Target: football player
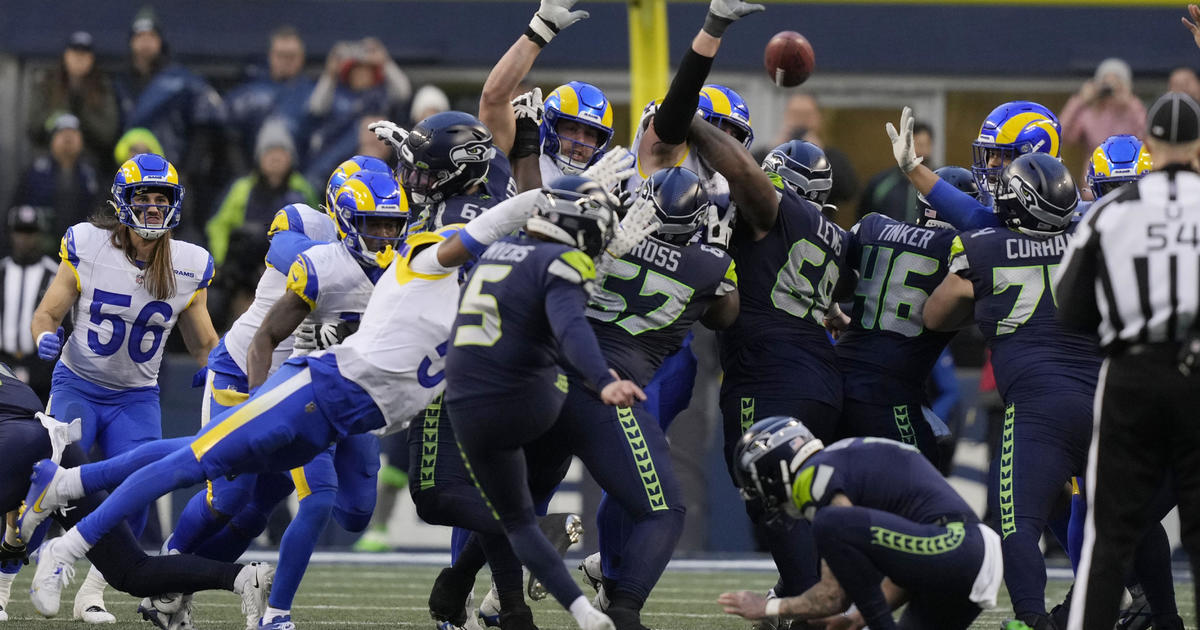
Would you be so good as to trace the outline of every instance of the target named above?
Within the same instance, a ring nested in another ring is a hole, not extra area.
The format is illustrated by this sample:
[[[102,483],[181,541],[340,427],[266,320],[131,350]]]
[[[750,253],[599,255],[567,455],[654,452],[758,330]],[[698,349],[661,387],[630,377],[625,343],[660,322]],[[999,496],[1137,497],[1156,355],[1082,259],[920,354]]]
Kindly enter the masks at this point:
[[[843,378],[845,399],[839,432],[844,436],[885,437],[917,447],[936,466],[941,466],[935,426],[943,436],[947,433],[940,420],[926,419],[930,409],[924,387],[938,358],[954,334],[925,329],[922,318],[925,302],[946,274],[951,242],[957,234],[920,195],[916,225],[901,222],[876,213],[869,214],[850,230],[848,264],[858,275],[848,329],[839,335],[836,351]],[[948,165],[937,170],[936,175],[968,194],[978,196],[979,192],[969,170]],[[836,302],[831,310],[836,315]]]
[[[1054,626],[1045,611],[1045,563],[1038,544],[1053,506],[1072,475],[1081,475],[1092,430],[1092,405],[1100,364],[1097,338],[1067,328],[1057,321],[1054,294],[1046,287],[1065,250],[1079,196],[1069,170],[1055,157],[1041,152],[1018,156],[1000,174],[996,191],[997,216],[1007,227],[968,231],[955,238],[950,250],[950,271],[924,305],[924,325],[932,330],[953,331],[977,321],[990,349],[998,388],[1006,406],[996,488],[1005,563],[1005,579],[1017,619],[1037,630]]]
[[[477,251],[523,224],[529,213],[527,197],[475,219],[464,228],[411,236],[375,287],[357,332],[328,350],[289,360],[242,404],[214,419],[197,436],[152,442],[98,467],[61,468],[46,459],[39,463],[27,497],[30,517],[20,524],[26,536],[52,511],[66,502],[105,487],[118,487],[107,501],[63,536],[45,544],[34,580],[43,585],[41,597],[57,602],[63,585],[57,578],[124,518],[170,490],[229,474],[248,472],[282,472],[303,465],[343,437],[368,431],[391,432],[399,430],[442,389],[440,374],[443,358],[436,346],[450,335],[458,293],[457,268]],[[396,304],[422,304],[420,309],[396,309]]]
[[[95,446],[103,457],[115,456],[162,437],[157,378],[166,339],[177,322],[191,356],[202,366],[219,340],[206,309],[207,289],[215,272],[212,256],[202,247],[172,238],[172,230],[180,224],[184,192],[174,166],[160,156],[140,153],[124,163],[115,175],[111,191],[111,212],[101,210],[92,221],[76,224],[62,238],[59,270],[33,315],[32,328],[40,359],[57,360],[47,412],[59,417],[82,418],[83,434],[80,444],[85,453]],[[105,610],[103,599],[104,577],[92,569],[76,597],[74,616],[95,623],[111,623],[115,618]],[[131,514],[130,524],[136,536],[144,529],[148,511]],[[72,312],[73,330],[67,339],[60,324]]]
[[[1086,174],[1086,181],[1094,200],[1098,200],[1105,195],[1125,184],[1139,179],[1151,170],[1153,166],[1150,153],[1136,136],[1123,134],[1110,136],[1095,149],[1090,157]]]
[[[597,272],[602,278],[590,300],[587,315],[609,366],[636,384],[649,383],[667,357],[678,351],[691,326],[698,321],[715,330],[728,327],[738,315],[737,277],[733,260],[726,251],[698,241],[710,207],[698,175],[679,166],[657,171],[639,187],[638,199],[653,206],[660,227],[620,259],[604,258]],[[579,457],[605,492],[597,517],[605,588],[600,599],[619,630],[641,628],[639,612],[669,560],[682,529],[685,509],[681,489],[674,473],[662,420],[650,414],[641,402],[611,409],[586,384],[581,374],[568,369],[567,395],[559,421],[542,442],[560,453],[565,450]]]
[[[823,580],[799,596],[769,600],[749,591],[723,593],[718,600],[726,612],[752,619],[768,618],[814,620],[841,613],[852,603],[858,610],[848,614],[852,627],[966,630],[982,610],[995,607],[1003,567],[998,534],[980,522],[968,505],[915,448],[883,438],[850,438],[825,446],[797,418],[777,417],[758,421],[740,441],[735,454],[735,474],[745,499],[765,505],[772,518],[810,520],[823,563]],[[892,609],[908,601],[899,625],[892,617]]]
[[[570,388],[558,362],[568,363],[585,376],[579,385],[597,389],[604,404],[628,406],[644,396],[639,388],[607,367],[595,336],[584,320],[588,285],[597,278],[593,259],[600,256],[613,238],[619,202],[595,181],[580,177],[564,177],[536,195],[533,212],[525,227],[528,236],[504,238],[484,251],[465,284],[446,360],[446,378],[450,385],[445,398],[449,416],[469,470],[494,509],[518,558],[585,630],[613,629],[613,622],[588,602],[562,565],[561,559],[536,525],[523,447],[547,431],[554,423]]]
[[[846,276],[847,234],[823,215],[819,206],[800,195],[801,183],[795,171],[778,159],[766,160],[760,169],[742,143],[701,119],[692,124],[689,140],[706,162],[729,181],[731,198],[737,209],[737,219],[729,243],[740,274],[740,314],[732,326],[720,335],[721,361],[725,374],[719,398],[724,424],[726,462],[730,464],[734,446],[746,429],[758,419],[776,415],[804,417],[816,436],[831,440],[840,415],[843,395],[836,354],[822,326],[839,278]],[[798,595],[818,581],[818,562],[807,523],[788,523],[789,534],[766,536],[767,544],[780,571],[780,580],[773,592],[779,596]],[[752,520],[761,525],[765,520],[761,507],[752,502],[747,507]]]
[[[41,413],[42,403],[33,391],[13,374],[6,365],[0,362],[0,481],[0,514],[9,515],[0,550],[0,621],[6,620],[10,589],[15,572],[6,570],[23,565],[27,551],[38,547],[47,527],[40,527],[27,537],[20,537],[15,522],[16,513],[29,486],[29,469],[40,458],[52,458],[68,466],[78,466],[88,461],[78,443],[70,443],[80,432],[80,420],[67,424]],[[88,558],[115,588],[139,597],[147,597],[138,611],[165,629],[177,611],[154,610],[148,603],[150,599],[162,606],[164,593],[175,592],[170,598],[178,607],[179,593],[214,589],[229,590],[241,595],[244,609],[261,612],[265,606],[273,569],[265,563],[242,565],[220,562],[185,554],[146,556],[126,523],[118,522],[114,530],[87,553]],[[64,527],[71,527],[100,504],[104,494],[91,494],[72,501],[69,509],[55,512],[54,519]],[[58,599],[46,600],[40,596],[42,581],[34,580],[31,597],[35,610],[49,618],[59,613]],[[68,580],[71,574],[49,576],[55,582]]]
[[[1029,101],[1014,101],[997,106],[984,120],[978,137],[973,143],[972,173],[980,190],[989,196],[975,199],[940,180],[932,170],[920,163],[924,160],[916,156],[913,135],[914,120],[911,108],[905,107],[902,112],[899,131],[889,122],[886,127],[896,161],[917,190],[941,216],[943,220],[961,230],[1003,226],[1003,222],[987,203],[999,191],[1001,171],[1018,156],[1033,153],[1044,153],[1059,158],[1061,128],[1055,115],[1042,105]]]

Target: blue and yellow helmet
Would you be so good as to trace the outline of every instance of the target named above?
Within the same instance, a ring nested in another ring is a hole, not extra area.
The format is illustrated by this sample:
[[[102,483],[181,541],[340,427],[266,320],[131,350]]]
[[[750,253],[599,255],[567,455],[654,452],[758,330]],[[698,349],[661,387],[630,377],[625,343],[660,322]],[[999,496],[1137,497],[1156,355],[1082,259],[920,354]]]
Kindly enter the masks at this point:
[[[366,264],[387,267],[391,262],[404,231],[404,226],[410,213],[407,195],[391,174],[372,171],[361,171],[350,176],[336,193],[332,211],[338,227],[339,236],[349,251]]]
[[[749,149],[754,137],[749,109],[743,98],[732,89],[719,85],[711,84],[703,87],[700,92],[698,109],[704,119],[715,126],[731,134]]]
[[[999,106],[989,114],[982,125],[978,138],[973,142],[973,157],[972,172],[980,188],[996,195],[1000,175],[1004,167],[1019,156],[1031,153],[1044,153],[1058,158],[1061,141],[1061,128],[1057,118],[1048,108],[1032,101],[1013,101]]]
[[[1151,155],[1141,141],[1133,135],[1122,134],[1109,137],[1096,148],[1092,154],[1086,175],[1087,183],[1096,200],[1125,183],[1138,180],[1153,168]]]
[[[603,155],[613,135],[613,108],[601,90],[588,83],[573,81],[554,89],[544,101],[544,114],[540,130],[543,154],[550,156],[565,174],[572,175],[580,173]],[[560,135],[559,124],[564,121],[571,121],[594,129],[599,133],[595,146]]]
[[[180,224],[181,216],[181,206],[185,191],[174,166],[160,155],[147,153],[135,155],[124,163],[117,172],[111,189],[112,203],[117,212],[119,221],[145,239],[157,239]],[[152,204],[134,204],[133,197],[150,191],[160,192],[167,196],[168,202],[166,208]],[[149,226],[143,223],[145,209],[158,207],[163,216],[159,226]]]
[[[332,216],[337,192],[346,181],[353,175],[361,171],[370,171],[388,174],[392,172],[385,162],[375,157],[361,155],[357,155],[339,164],[328,179],[326,190],[326,209]]]

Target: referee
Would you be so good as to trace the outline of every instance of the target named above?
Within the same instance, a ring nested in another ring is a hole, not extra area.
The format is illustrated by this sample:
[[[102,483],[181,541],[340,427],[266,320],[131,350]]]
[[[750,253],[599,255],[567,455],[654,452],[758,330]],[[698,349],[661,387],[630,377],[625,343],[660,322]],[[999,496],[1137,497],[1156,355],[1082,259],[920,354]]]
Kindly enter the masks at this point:
[[[1086,483],[1088,505],[1082,555],[1068,629],[1112,628],[1137,544],[1157,515],[1150,505],[1161,488],[1171,481],[1180,504],[1182,539],[1195,575],[1200,575],[1200,363],[1200,322],[1195,318],[1200,301],[1200,177],[1194,166],[1200,151],[1200,105],[1187,95],[1169,92],[1157,100],[1148,112],[1147,144],[1156,170],[1104,197],[1090,208],[1064,256],[1055,284],[1060,316],[1069,325],[1099,333],[1101,346],[1107,356],[1100,373]]]

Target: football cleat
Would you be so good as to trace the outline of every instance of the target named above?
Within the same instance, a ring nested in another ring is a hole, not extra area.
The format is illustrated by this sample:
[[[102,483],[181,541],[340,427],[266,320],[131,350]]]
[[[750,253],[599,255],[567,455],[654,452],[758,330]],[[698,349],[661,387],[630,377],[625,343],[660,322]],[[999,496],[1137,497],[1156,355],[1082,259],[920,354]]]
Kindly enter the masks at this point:
[[[269,623],[265,619],[257,626],[262,630],[296,630],[297,626],[291,621],[290,615],[274,617]]]
[[[1153,624],[1153,613],[1147,601],[1143,590],[1140,585],[1134,585],[1129,588],[1132,601],[1129,606],[1121,611],[1114,630],[1148,630]]]
[[[482,601],[476,615],[478,619],[484,627],[500,627],[501,608],[498,596],[493,585]]]
[[[640,622],[640,612],[631,608],[615,607],[609,607],[605,612],[611,620],[616,630],[650,630]]]
[[[73,612],[74,619],[83,621],[88,624],[111,624],[116,622],[116,617],[109,612],[101,604],[92,604],[81,610],[77,607]]]
[[[235,586],[240,592],[242,603],[241,609],[246,619],[246,630],[254,630],[259,627],[259,623],[265,613],[275,570],[270,564],[263,562],[253,562],[243,567],[235,582]]]
[[[616,630],[613,620],[607,614],[593,608],[584,613],[584,619],[579,623],[581,630]]]
[[[156,608],[154,604],[154,599],[148,597],[142,599],[138,606],[137,611],[140,616],[146,621],[151,623],[160,630],[168,630],[171,615]]]
[[[539,518],[539,526],[545,536],[555,548],[559,555],[563,556],[571,545],[576,544],[580,541],[584,532],[582,519],[577,514],[561,513],[553,513]],[[545,599],[549,593],[544,586],[526,569],[527,579],[527,595],[531,600],[538,601]]]
[[[531,609],[526,605],[510,610],[505,610],[500,614],[499,627],[503,630],[539,630],[534,622]]]
[[[7,621],[8,619],[8,615],[3,606],[0,606],[0,622]]]
[[[467,610],[471,609],[470,602],[474,599],[471,588],[473,584],[473,576],[464,578],[448,566],[440,572],[431,590],[428,602],[430,615],[440,628],[447,623],[456,628],[462,628],[467,621]]]
[[[171,615],[167,630],[195,630],[195,626],[193,622],[193,613],[194,609],[193,604],[193,594],[184,594],[179,610]]]
[[[37,568],[30,589],[31,600],[36,611],[46,617],[52,617],[57,615],[60,607],[62,590],[73,578],[75,572],[71,558],[58,552],[62,540],[57,538],[44,543],[38,551]]]
[[[54,510],[65,507],[71,498],[62,495],[60,482],[64,475],[61,468],[49,459],[44,459],[35,464],[29,490],[20,511],[17,521],[20,538],[25,541],[32,540],[35,531],[42,522],[52,514]]]

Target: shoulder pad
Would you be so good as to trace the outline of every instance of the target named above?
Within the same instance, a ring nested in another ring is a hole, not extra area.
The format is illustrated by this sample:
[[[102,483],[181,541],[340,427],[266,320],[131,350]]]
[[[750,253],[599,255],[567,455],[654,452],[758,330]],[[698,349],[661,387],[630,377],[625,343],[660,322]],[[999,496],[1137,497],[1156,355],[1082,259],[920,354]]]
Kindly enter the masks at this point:
[[[553,259],[546,270],[550,274],[576,284],[582,284],[595,280],[596,274],[594,262],[591,257],[579,250],[571,249],[558,255]]]

